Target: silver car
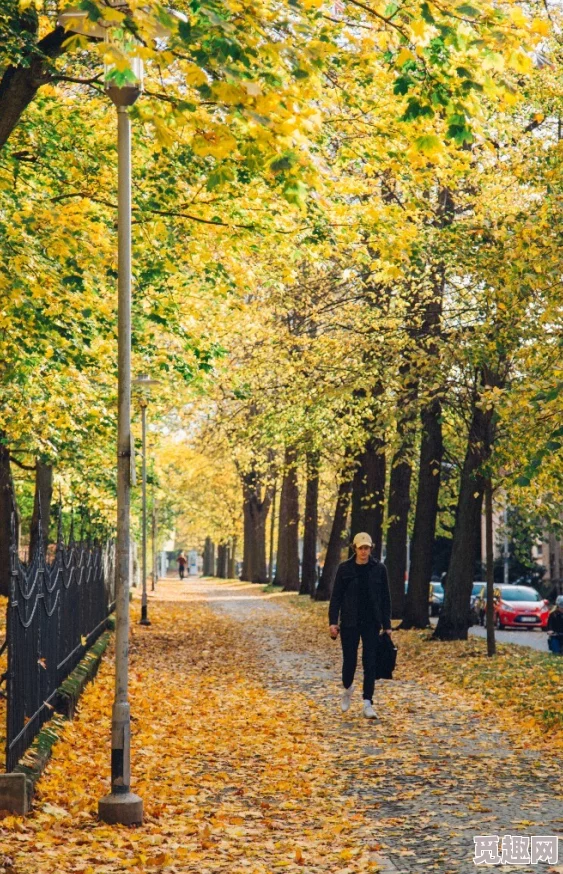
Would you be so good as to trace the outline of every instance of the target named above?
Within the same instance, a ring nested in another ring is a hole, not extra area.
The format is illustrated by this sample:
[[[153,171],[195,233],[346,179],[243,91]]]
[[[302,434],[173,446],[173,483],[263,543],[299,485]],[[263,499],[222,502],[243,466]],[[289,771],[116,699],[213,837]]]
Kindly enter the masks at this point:
[[[430,582],[429,601],[429,616],[438,616],[443,605],[444,597],[444,588],[440,582]]]

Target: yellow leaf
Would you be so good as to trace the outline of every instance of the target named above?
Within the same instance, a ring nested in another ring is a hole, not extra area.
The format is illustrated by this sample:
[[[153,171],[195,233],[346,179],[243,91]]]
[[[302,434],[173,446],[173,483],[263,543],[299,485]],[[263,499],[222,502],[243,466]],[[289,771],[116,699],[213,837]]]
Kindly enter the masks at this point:
[[[412,31],[416,36],[420,38],[424,36],[426,32],[427,28],[426,24],[422,18],[415,20],[411,22],[410,26]]]
[[[236,141],[226,127],[217,126],[215,128],[200,132],[196,135],[192,141],[192,148],[195,154],[202,156],[206,156],[210,155],[217,158],[221,158],[231,154],[236,145]]]
[[[550,32],[551,28],[549,22],[542,19],[536,18],[532,20],[531,27],[532,32],[539,34],[543,36],[547,36]]]
[[[205,84],[207,84],[208,80],[207,76],[204,71],[199,68],[196,64],[189,63],[184,65],[183,70],[187,83],[195,87]]]
[[[443,153],[443,142],[435,135],[426,135],[418,138],[415,142],[416,149],[429,158],[435,158]]]
[[[402,48],[397,58],[397,65],[402,66],[408,61],[414,59],[414,56],[410,50],[406,48]]]
[[[525,53],[519,49],[512,52],[509,57],[509,66],[517,72],[526,73],[531,71],[533,67],[532,59]]]

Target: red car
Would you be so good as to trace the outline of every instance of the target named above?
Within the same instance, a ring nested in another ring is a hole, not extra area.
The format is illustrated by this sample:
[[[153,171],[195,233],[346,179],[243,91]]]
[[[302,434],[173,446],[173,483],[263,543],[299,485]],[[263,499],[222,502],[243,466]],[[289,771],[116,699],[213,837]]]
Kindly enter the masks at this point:
[[[499,630],[508,627],[518,628],[529,627],[539,627],[545,631],[549,614],[549,602],[541,598],[540,594],[533,588],[527,586],[506,584],[494,587],[494,609],[495,625]]]

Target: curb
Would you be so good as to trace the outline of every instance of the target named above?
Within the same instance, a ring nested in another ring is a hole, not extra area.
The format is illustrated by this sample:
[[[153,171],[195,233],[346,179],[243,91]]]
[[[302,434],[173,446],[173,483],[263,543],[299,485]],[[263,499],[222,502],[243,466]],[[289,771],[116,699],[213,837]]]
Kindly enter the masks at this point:
[[[79,699],[86,685],[95,677],[115,626],[113,619],[108,619],[108,630],[102,633],[68,677],[62,682],[55,695],[54,702],[55,715],[44,725],[18,764],[11,773],[0,774],[0,810],[24,816],[29,813],[35,788],[50,758],[53,746],[59,739],[67,722],[73,719]]]

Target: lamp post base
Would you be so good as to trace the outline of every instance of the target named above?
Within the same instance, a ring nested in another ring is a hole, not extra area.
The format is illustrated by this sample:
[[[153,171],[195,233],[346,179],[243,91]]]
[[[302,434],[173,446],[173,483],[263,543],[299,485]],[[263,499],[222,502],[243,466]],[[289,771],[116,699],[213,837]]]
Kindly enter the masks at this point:
[[[143,800],[138,796],[130,792],[122,794],[110,794],[99,800],[98,805],[98,815],[101,820],[109,824],[136,825],[142,824],[143,820]]]
[[[150,626],[151,622],[148,617],[148,611],[146,603],[142,605],[141,612],[141,618],[138,623],[145,626]]]
[[[139,624],[145,626],[151,626],[152,623],[151,622],[148,618],[144,617],[139,620]]]

